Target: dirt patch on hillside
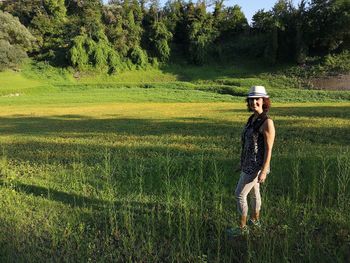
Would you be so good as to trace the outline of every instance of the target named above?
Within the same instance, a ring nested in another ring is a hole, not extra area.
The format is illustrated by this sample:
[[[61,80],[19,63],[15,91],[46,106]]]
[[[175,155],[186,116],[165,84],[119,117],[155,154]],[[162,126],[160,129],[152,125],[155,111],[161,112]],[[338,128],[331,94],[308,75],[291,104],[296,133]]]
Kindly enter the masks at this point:
[[[348,75],[329,76],[331,77],[315,78],[311,79],[310,81],[315,89],[330,90],[350,90],[350,74],[346,74]]]

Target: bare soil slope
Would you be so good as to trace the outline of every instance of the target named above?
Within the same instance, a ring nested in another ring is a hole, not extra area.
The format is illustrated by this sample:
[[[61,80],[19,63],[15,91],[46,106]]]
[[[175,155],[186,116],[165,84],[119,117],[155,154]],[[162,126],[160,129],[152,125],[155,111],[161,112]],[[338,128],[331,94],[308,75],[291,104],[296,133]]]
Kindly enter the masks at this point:
[[[314,88],[318,89],[337,90],[350,90],[350,73],[345,75],[332,76],[328,77],[318,78],[311,79],[311,83],[313,84]]]

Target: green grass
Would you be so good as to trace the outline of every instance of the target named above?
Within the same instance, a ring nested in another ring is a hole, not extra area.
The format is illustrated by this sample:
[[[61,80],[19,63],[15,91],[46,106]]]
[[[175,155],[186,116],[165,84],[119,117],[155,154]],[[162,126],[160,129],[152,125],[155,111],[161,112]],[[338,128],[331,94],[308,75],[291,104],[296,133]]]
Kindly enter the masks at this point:
[[[196,261],[200,258],[212,261],[254,260],[257,256],[263,261],[278,261],[282,256],[286,261],[309,260],[327,261],[334,259],[341,261],[348,256],[350,226],[348,221],[349,211],[349,149],[347,145],[350,123],[350,104],[295,104],[275,104],[271,114],[278,129],[272,164],[272,172],[263,188],[263,212],[264,230],[252,233],[247,239],[227,240],[224,228],[236,224],[237,215],[233,195],[238,175],[231,171],[239,157],[239,140],[241,128],[248,116],[243,103],[143,103],[139,102],[62,107],[47,105],[30,105],[26,107],[2,106],[0,140],[2,148],[1,160],[0,217],[1,224],[0,239],[2,260],[9,261],[14,257],[20,261],[62,261]]]
[[[32,79],[29,79],[23,76],[24,75],[19,72],[7,71],[3,72],[0,72],[0,96],[13,96],[17,93],[20,93],[25,92],[34,88],[40,85],[41,83],[40,81]]]
[[[0,72],[0,95],[4,105],[40,104],[72,103],[148,102],[197,102],[220,101],[243,101],[249,87],[257,84],[266,86],[271,97],[278,102],[337,102],[350,100],[350,91],[341,91],[309,90],[302,86],[302,80],[285,76],[280,69],[274,69],[247,61],[247,62],[228,65],[211,65],[200,67],[196,67],[188,65],[171,65],[158,69],[125,71],[117,75],[108,75],[96,72],[78,73],[77,78],[72,77],[76,74],[70,69],[57,69],[43,63],[27,63],[21,72]]]
[[[330,92],[320,92],[289,88],[285,90],[271,87],[273,106],[270,114],[275,123],[277,134],[272,162],[272,172],[262,187],[263,203],[262,213],[263,227],[262,231],[254,231],[246,238],[228,239],[224,232],[226,228],[237,224],[238,216],[233,195],[239,174],[232,172],[239,159],[241,129],[249,115],[244,102],[245,86],[237,81],[251,81],[262,76],[229,76],[225,73],[209,73],[211,80],[203,78],[159,81],[131,82],[132,74],[120,81],[96,83],[93,78],[79,81],[70,78],[67,72],[52,73],[52,78],[36,78],[28,81],[31,86],[19,85],[27,73],[0,73],[0,84],[11,83],[9,92],[17,91],[21,96],[0,97],[0,257],[3,262],[93,261],[106,262],[185,262],[282,262],[346,262],[350,249],[350,191],[350,149],[348,144],[350,131],[350,105],[346,93],[338,98]],[[194,68],[189,71],[193,76],[200,75],[202,71]]]

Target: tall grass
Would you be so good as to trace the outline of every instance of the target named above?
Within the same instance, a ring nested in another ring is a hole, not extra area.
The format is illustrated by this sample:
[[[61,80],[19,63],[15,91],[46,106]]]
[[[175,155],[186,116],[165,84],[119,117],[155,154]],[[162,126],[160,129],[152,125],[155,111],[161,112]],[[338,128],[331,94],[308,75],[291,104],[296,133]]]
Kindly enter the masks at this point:
[[[333,234],[321,228],[324,220],[318,204],[304,206],[292,196],[287,207],[278,203],[279,198],[275,196],[273,189],[264,192],[265,199],[264,206],[267,211],[274,211],[264,215],[265,228],[257,232],[253,232],[245,239],[228,240],[225,236],[225,228],[232,225],[233,218],[237,217],[232,198],[228,196],[219,179],[218,164],[209,160],[206,175],[208,182],[199,183],[195,177],[200,175],[200,169],[187,175],[188,167],[183,167],[181,158],[171,156],[176,169],[185,172],[165,187],[163,193],[156,197],[140,195],[141,191],[139,180],[129,185],[121,181],[112,183],[108,173],[111,166],[120,165],[120,160],[106,164],[103,155],[101,168],[95,170],[92,175],[101,171],[104,180],[93,187],[103,184],[96,195],[102,195],[104,199],[83,198],[78,197],[76,201],[66,188],[68,200],[60,200],[62,193],[50,189],[43,195],[16,180],[2,186],[2,192],[11,196],[12,202],[20,198],[22,201],[19,207],[10,207],[10,211],[34,209],[32,207],[56,214],[51,226],[39,225],[28,229],[27,223],[20,218],[25,215],[17,214],[15,234],[21,229],[27,232],[20,236],[9,235],[9,229],[5,228],[1,240],[6,244],[2,252],[3,260],[12,260],[15,248],[19,261],[50,259],[54,261],[62,259],[71,260],[88,260],[165,261],[195,261],[199,259],[211,261],[225,261],[239,260],[255,261],[257,257],[267,262],[281,256],[290,261],[306,258],[308,262],[320,257],[317,247],[337,246],[337,242],[332,239]],[[335,256],[340,260],[342,256],[341,251],[323,251],[328,258]],[[338,201],[345,196],[340,190],[328,193]],[[140,165],[129,159],[124,165],[136,171]],[[194,191],[199,188],[207,189],[202,199],[198,199]],[[63,210],[56,210],[51,203],[68,202]],[[119,192],[129,193],[118,197],[114,193],[116,183],[120,183]],[[121,176],[133,181],[130,171],[123,169]],[[326,206],[336,213],[343,213],[341,206]],[[11,223],[12,218],[2,214],[2,221],[6,224]],[[35,195],[29,202],[21,198],[23,194]],[[80,172],[78,166],[74,165],[73,171],[78,172],[73,176],[79,176]],[[334,231],[345,231],[349,227],[344,225]],[[36,216],[32,214],[26,219],[33,223]],[[144,167],[153,172],[153,163]],[[81,178],[81,188],[85,190],[87,186]],[[321,237],[323,243],[319,244],[314,235]],[[159,179],[167,180],[167,175],[158,175]],[[41,214],[38,219],[47,222]],[[9,163],[4,167],[10,171]],[[169,202],[169,190],[172,196]],[[50,250],[41,250],[50,246]],[[28,246],[32,247],[33,250],[27,250]],[[66,171],[55,171],[60,174]],[[269,180],[274,180],[271,174]],[[282,213],[285,208],[286,214]]]
[[[337,201],[339,206],[343,209],[348,209],[350,200],[348,191],[350,182],[350,153],[348,148],[347,148],[337,156],[337,176],[336,174],[337,182]]]
[[[181,76],[183,69],[167,68],[163,82],[155,77],[160,72],[152,72],[151,78],[137,84],[129,83],[133,76],[110,77],[113,83],[95,84],[93,78],[74,80],[69,78],[69,72],[48,72],[49,80],[37,77],[30,87],[22,89],[23,75],[6,88],[1,87],[3,94],[19,90],[20,96],[1,97],[0,128],[0,257],[2,262],[82,261],[89,262],[291,262],[299,261],[345,262],[349,255],[349,151],[347,147],[350,123],[349,102],[338,103],[348,98],[348,92],[318,92],[294,89],[280,76],[268,76],[260,67],[259,72],[237,68],[223,68],[206,75],[207,68],[190,70],[192,76]],[[233,239],[226,237],[225,228],[237,225],[236,203],[233,194],[239,175],[233,172],[240,153],[240,132],[248,116],[243,98],[246,85],[259,82],[272,87],[269,91],[285,103],[274,103],[271,114],[276,126],[277,134],[272,163],[272,171],[261,190],[263,199],[262,218],[264,224],[262,230],[252,230],[249,236]],[[313,100],[317,103],[298,103],[285,101],[299,100],[305,101]],[[168,76],[185,82],[169,82]],[[330,100],[337,103],[319,103]],[[281,84],[285,85],[285,89],[277,88]],[[28,72],[41,70],[29,68]],[[1,77],[0,84],[5,83]]]
[[[73,118],[65,115],[64,108],[54,114],[47,108],[39,119],[24,115],[16,116],[8,116],[4,107],[1,126],[0,199],[0,255],[3,262],[80,261],[123,261],[170,262],[174,261],[207,262],[238,262],[315,261],[326,262],[331,260],[344,261],[348,255],[350,226],[348,221],[349,179],[349,166],[348,149],[343,147],[348,131],[348,104],[340,104],[343,115],[338,116],[338,108],[322,104],[313,105],[312,116],[318,116],[311,124],[308,116],[310,109],[304,105],[293,104],[286,115],[285,109],[291,105],[276,104],[272,114],[278,131],[272,162],[272,171],[261,190],[263,198],[262,219],[264,224],[262,230],[252,230],[249,236],[230,240],[225,233],[226,227],[236,226],[238,217],[233,192],[239,176],[232,171],[239,156],[239,134],[247,115],[242,104],[140,104],[128,106],[128,111],[122,111],[126,104],[107,109],[93,106],[77,109]],[[338,130],[329,130],[328,116],[336,116],[332,118],[332,127]]]

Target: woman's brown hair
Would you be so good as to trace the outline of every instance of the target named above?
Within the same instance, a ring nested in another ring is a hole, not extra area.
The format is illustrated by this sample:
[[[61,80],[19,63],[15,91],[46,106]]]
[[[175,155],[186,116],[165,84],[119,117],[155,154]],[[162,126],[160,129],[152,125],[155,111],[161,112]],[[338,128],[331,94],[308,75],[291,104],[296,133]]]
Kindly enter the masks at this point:
[[[270,98],[263,98],[263,105],[262,107],[264,112],[266,113],[270,110],[271,104]],[[249,98],[246,99],[248,111],[253,111],[250,109],[249,102]]]

